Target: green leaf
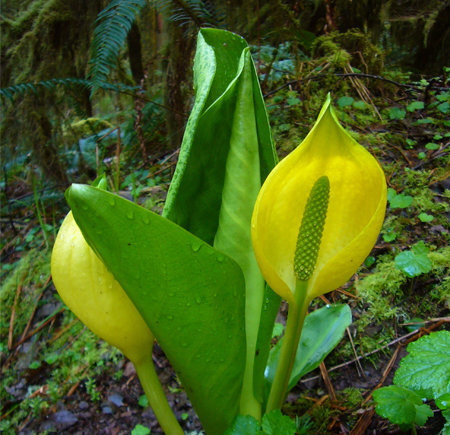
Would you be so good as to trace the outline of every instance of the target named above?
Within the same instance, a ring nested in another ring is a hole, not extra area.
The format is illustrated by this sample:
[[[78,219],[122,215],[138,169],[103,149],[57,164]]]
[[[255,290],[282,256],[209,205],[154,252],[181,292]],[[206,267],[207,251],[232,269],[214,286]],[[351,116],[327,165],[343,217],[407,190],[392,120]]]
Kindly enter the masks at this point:
[[[385,231],[385,234],[382,235],[384,241],[386,242],[390,242],[396,239],[397,235],[397,234],[394,229],[390,228]]]
[[[170,360],[208,433],[221,435],[237,415],[244,371],[246,342],[244,323],[245,285],[241,270],[234,260],[168,220],[114,194],[90,186],[74,185],[66,191],[66,196],[76,221],[87,241],[118,281],[136,306]]]
[[[389,199],[391,209],[400,208],[405,208],[409,207],[412,203],[414,199],[410,196],[404,195],[403,193],[398,195],[397,195],[390,200]]]
[[[342,96],[344,97],[339,98],[337,102],[338,105],[341,109],[348,106],[353,105],[351,104],[355,101],[354,100],[352,97]]]
[[[450,435],[450,410],[445,410],[447,411],[443,411],[442,414],[446,420],[446,422],[442,431],[440,435]]]
[[[413,124],[417,125],[430,124],[434,123],[434,120],[432,119],[427,118],[426,119],[422,119],[416,120],[418,121],[415,123]]]
[[[341,340],[346,328],[350,325],[352,320],[351,311],[348,305],[331,305],[322,308],[311,313],[306,317],[300,341],[295,360],[294,366],[289,383],[288,390],[292,389],[297,383],[301,377],[318,367],[325,358]],[[275,347],[271,350],[265,373],[265,387],[264,392],[266,401],[267,400],[274,377],[281,349],[282,341],[281,339]]]
[[[353,102],[353,107],[361,110],[366,108],[367,106],[367,105],[364,101],[360,100],[361,101],[357,101]]]
[[[416,406],[422,406],[422,399],[414,392],[406,388],[394,385],[381,388],[373,392],[373,396],[374,400],[377,404],[376,409],[377,414],[385,418],[389,419],[390,422],[396,424],[409,424],[413,423],[417,415]]]
[[[397,192],[392,188],[388,188],[387,193],[387,200],[390,201],[397,196]]]
[[[371,256],[367,257],[364,263],[365,267],[370,268],[375,262],[375,257]]]
[[[431,222],[434,218],[433,216],[426,213],[420,213],[419,216],[418,216],[421,222]]]
[[[262,428],[266,435],[294,435],[296,432],[296,423],[287,416],[282,414],[280,410],[274,410],[264,415],[262,419]]]
[[[403,110],[397,107],[394,107],[389,110],[389,116],[391,120],[400,120],[404,119],[406,114],[405,110]]]
[[[419,152],[418,154],[418,158],[423,160],[424,159],[427,157],[427,154],[423,152]]]
[[[140,407],[147,408],[149,406],[149,402],[147,397],[145,394],[140,396],[139,401],[138,403]]]
[[[402,359],[394,378],[394,383],[412,389],[424,389],[431,388],[435,399],[447,393],[450,393],[450,332],[446,331],[440,331],[423,337],[416,341],[409,344],[407,348],[409,355]]]
[[[275,338],[280,336],[283,334],[284,328],[283,324],[279,323],[275,323],[272,334],[272,338]]]
[[[439,409],[443,410],[450,409],[450,393],[446,393],[441,396],[437,398],[436,398],[435,402]]]
[[[411,103],[407,106],[407,110],[410,112],[414,112],[415,110],[419,110],[424,108],[424,103],[419,101],[416,101]]]
[[[288,98],[287,101],[288,105],[291,106],[298,105],[300,103],[300,99],[298,98]]]
[[[233,423],[229,428],[223,435],[262,435],[261,428],[259,422],[253,417],[249,415],[246,416],[238,415]]]
[[[413,422],[419,426],[424,426],[429,417],[433,417],[434,415],[429,405],[425,404],[421,404],[423,405],[416,405],[416,416]]]
[[[256,351],[260,350],[258,361],[269,355],[259,347],[258,330],[271,332],[279,304],[278,298],[268,298],[275,310],[269,309],[271,317],[262,312],[266,286],[255,259],[251,239],[251,219],[255,202],[263,182],[275,165],[277,161],[264,101],[260,90],[259,81],[247,44],[237,35],[217,29],[202,29],[199,33],[194,72],[194,81],[196,92],[196,101],[187,125],[176,170],[169,190],[163,215],[214,247],[233,258],[240,266],[244,274],[247,292],[246,298],[247,371],[244,388],[244,396],[254,389],[257,396],[263,382],[263,372],[266,360],[254,364]],[[267,324],[260,324],[261,315],[263,320]],[[266,342],[260,346],[269,346]]]
[[[421,275],[423,273],[427,273],[431,270],[432,266],[431,262],[427,254],[429,249],[425,245],[422,240],[413,247],[411,251],[404,251],[399,254],[395,257],[395,261],[396,267],[404,272],[407,276],[412,277]]]
[[[426,148],[430,150],[435,150],[439,149],[439,145],[435,143],[429,143],[425,145],[425,149]]]
[[[437,106],[438,109],[441,113],[446,114],[449,112],[450,107],[450,103],[447,101],[445,101]]]
[[[132,429],[131,435],[147,435],[151,433],[151,430],[146,427],[139,424],[138,425],[137,424],[133,430]]]

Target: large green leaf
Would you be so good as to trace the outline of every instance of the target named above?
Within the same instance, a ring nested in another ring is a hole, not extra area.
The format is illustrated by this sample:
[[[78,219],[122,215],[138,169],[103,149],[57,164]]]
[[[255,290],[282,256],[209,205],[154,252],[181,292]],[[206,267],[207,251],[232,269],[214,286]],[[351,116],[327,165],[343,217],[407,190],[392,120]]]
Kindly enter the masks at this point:
[[[243,271],[246,283],[246,307],[247,365],[242,401],[242,413],[258,414],[251,409],[261,407],[253,400],[253,389],[262,390],[263,372],[266,361],[258,365],[263,368],[253,374],[255,355],[260,355],[259,360],[268,356],[270,337],[265,341],[260,337],[257,350],[258,333],[266,337],[265,331],[272,329],[279,303],[276,298],[268,298],[274,307],[264,314],[264,323],[260,324],[264,298],[265,284],[255,259],[251,241],[251,218],[256,199],[262,184],[276,162],[276,157],[266,111],[254,65],[247,45],[242,38],[232,33],[213,29],[202,29],[199,34],[194,73],[196,100],[185,133],[178,163],[168,195],[163,215],[228,255],[237,262]]]
[[[311,313],[306,317],[301,336],[292,373],[289,382],[288,391],[294,387],[301,377],[318,367],[325,358],[339,342],[342,338],[345,331],[352,321],[351,311],[348,305],[331,305],[322,308]],[[282,338],[271,351],[265,373],[265,389],[264,387],[265,400],[267,400],[275,374],[283,339]]]
[[[450,331],[440,331],[423,337],[416,341],[409,344],[407,348],[409,355],[402,359],[400,366],[395,375],[394,380],[395,384],[415,390],[432,389],[434,400],[447,393],[450,393]]]
[[[75,219],[87,241],[122,286],[138,309],[173,365],[208,434],[221,435],[231,424],[238,412],[245,362],[245,340],[244,321],[245,285],[241,270],[235,261],[168,220],[111,193],[92,187],[81,185],[74,185],[65,193]]]

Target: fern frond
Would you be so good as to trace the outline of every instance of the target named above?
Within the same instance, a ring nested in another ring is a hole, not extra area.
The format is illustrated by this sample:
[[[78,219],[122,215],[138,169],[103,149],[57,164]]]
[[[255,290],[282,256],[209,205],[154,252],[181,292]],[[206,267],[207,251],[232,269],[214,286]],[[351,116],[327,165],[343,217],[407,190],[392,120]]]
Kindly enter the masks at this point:
[[[23,83],[6,88],[0,89],[0,96],[8,99],[13,103],[15,94],[23,95],[31,92],[38,93],[39,89],[45,89],[51,91],[56,90],[57,86],[63,86],[70,89],[82,87],[82,89],[93,88],[94,84],[92,81],[78,78],[70,78],[62,79],[54,78],[56,79],[47,80],[35,83]],[[113,84],[105,82],[97,82],[97,87],[104,90],[120,93],[135,93],[140,88],[137,86],[129,86],[121,83],[117,84]]]
[[[88,77],[93,84],[92,89],[92,94],[99,88],[101,83],[105,82],[110,70],[116,68],[116,60],[129,32],[136,15],[146,3],[146,0],[112,0],[110,4],[100,12],[96,21],[98,24],[94,32],[93,39],[91,43],[91,53],[90,68],[88,73]]]

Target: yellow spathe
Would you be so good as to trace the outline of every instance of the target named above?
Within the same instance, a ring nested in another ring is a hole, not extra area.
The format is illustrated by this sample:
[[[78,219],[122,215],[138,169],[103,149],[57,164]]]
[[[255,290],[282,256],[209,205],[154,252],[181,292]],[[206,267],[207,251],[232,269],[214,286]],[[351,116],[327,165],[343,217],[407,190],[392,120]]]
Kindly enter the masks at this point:
[[[51,263],[52,279],[59,294],[69,308],[90,330],[110,344],[116,347],[130,359],[135,364],[149,359],[154,339],[152,333],[123,289],[88,245],[70,212],[66,217],[57,236],[52,255]]]
[[[361,146],[353,140],[340,124],[331,106],[329,94],[314,127],[298,148],[276,166],[266,179],[257,199],[252,219],[252,240],[256,258],[262,273],[271,288],[290,303],[295,303],[296,278],[294,274],[294,257],[297,238],[307,199],[314,184],[321,176],[328,176],[330,183],[330,197],[326,219],[315,270],[308,283],[307,298],[310,299],[333,290],[348,281],[369,254],[377,239],[385,216],[387,187],[384,174],[377,161]]]

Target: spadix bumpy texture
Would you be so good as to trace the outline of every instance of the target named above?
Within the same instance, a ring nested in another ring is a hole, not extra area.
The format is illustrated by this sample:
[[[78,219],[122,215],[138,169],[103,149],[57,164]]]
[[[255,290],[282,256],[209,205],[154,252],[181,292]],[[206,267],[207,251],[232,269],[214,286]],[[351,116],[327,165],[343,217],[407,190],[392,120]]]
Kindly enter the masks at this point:
[[[66,217],[57,236],[53,250],[51,264],[52,278],[56,288],[62,299],[75,315],[93,332],[110,344],[116,347],[130,359],[135,364],[149,359],[154,338],[150,330],[133,304],[120,285],[88,245],[70,212]]]
[[[276,166],[267,178],[258,196],[252,219],[252,240],[256,258],[263,276],[274,291],[291,303],[296,303],[295,292],[297,279],[308,279],[307,298],[310,299],[338,288],[351,278],[368,255],[376,242],[384,219],[386,206],[386,183],[384,174],[377,161],[363,147],[356,143],[342,127],[337,119],[328,96],[314,127],[298,148]],[[297,240],[308,197],[317,180],[325,176],[329,179],[329,199],[323,231],[313,273],[296,277],[294,267]]]
[[[294,274],[298,280],[308,280],[312,275],[314,271],[317,259],[326,218],[330,192],[329,191],[329,180],[327,176],[322,176],[315,183],[307,200],[298,236],[294,259]]]

